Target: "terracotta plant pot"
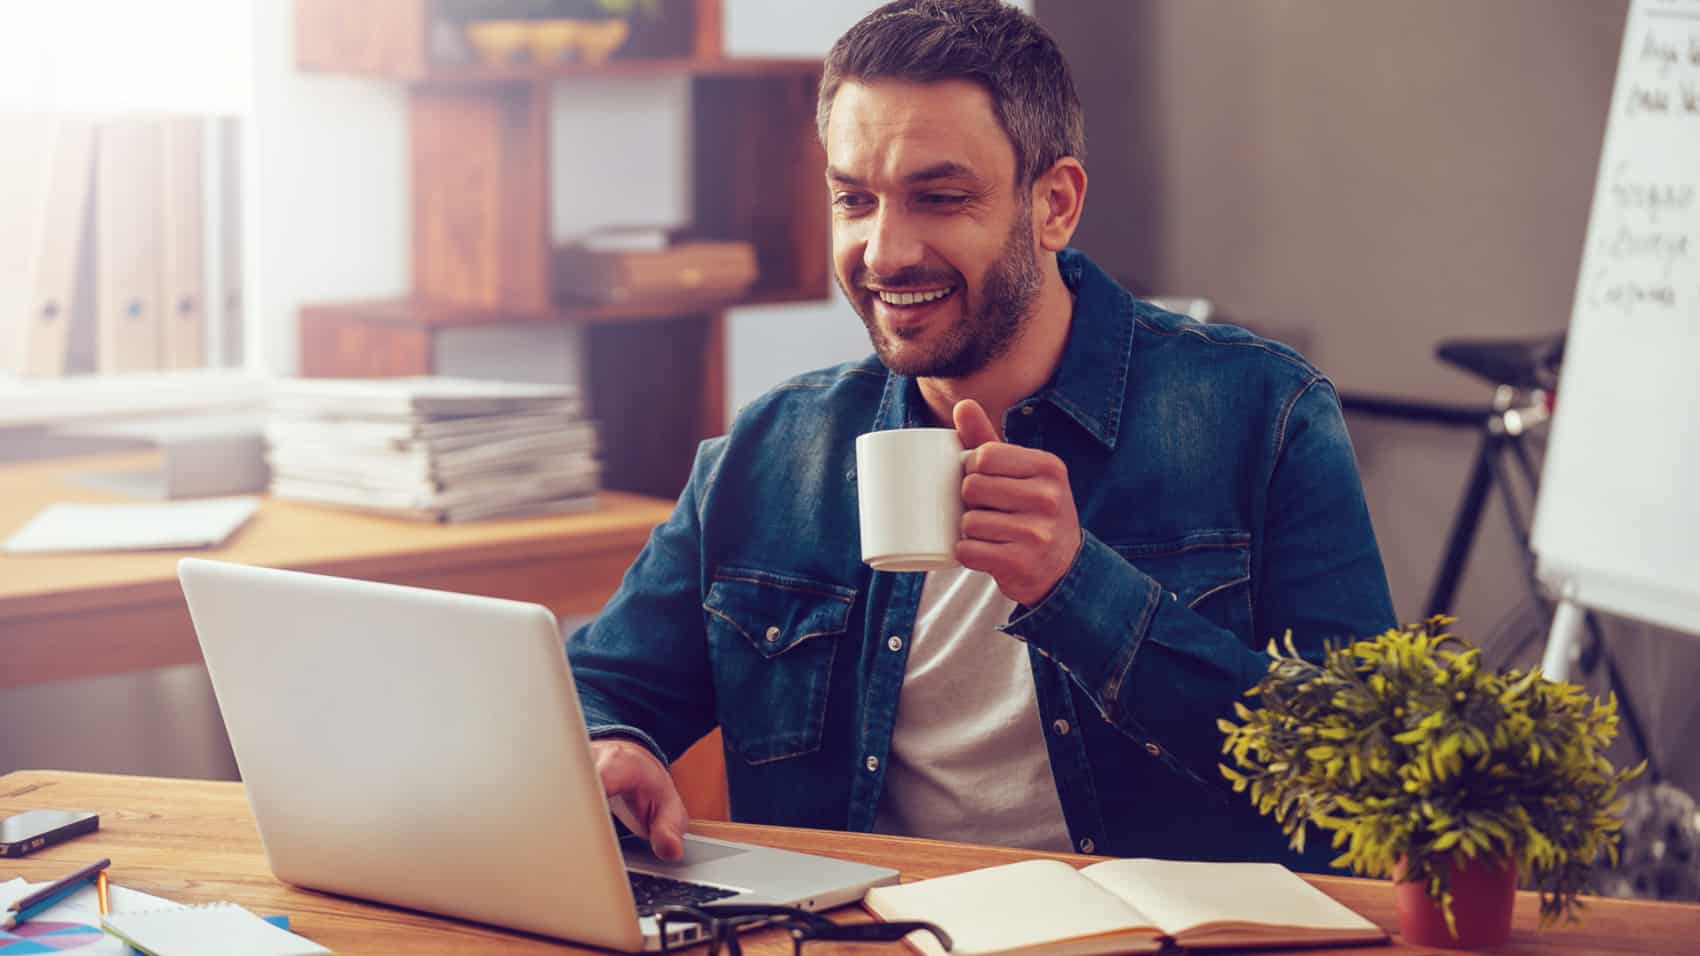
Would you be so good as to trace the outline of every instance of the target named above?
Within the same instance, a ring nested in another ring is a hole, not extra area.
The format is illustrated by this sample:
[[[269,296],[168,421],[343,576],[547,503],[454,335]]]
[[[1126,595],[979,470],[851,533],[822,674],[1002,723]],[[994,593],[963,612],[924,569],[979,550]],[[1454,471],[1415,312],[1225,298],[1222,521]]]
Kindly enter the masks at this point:
[[[1450,877],[1457,937],[1450,935],[1439,900],[1429,899],[1424,883],[1395,882],[1402,940],[1408,944],[1457,949],[1484,949],[1502,944],[1509,936],[1518,872],[1514,863],[1477,857],[1462,871],[1454,865]],[[1404,875],[1404,863],[1402,859],[1396,866],[1394,877],[1397,881]]]

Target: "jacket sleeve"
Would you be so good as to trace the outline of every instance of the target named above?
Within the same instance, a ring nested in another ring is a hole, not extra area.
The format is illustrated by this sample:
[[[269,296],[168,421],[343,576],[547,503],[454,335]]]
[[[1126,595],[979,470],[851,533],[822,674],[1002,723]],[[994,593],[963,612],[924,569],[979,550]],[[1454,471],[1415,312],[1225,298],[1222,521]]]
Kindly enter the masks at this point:
[[[1180,603],[1155,580],[1087,531],[1072,567],[1039,606],[1018,610],[1004,629],[1056,660],[1093,702],[1105,720],[1168,764],[1216,782],[1220,735],[1214,723],[1267,671],[1266,638],[1291,629],[1294,644],[1307,657],[1319,656],[1327,639],[1377,634],[1393,624],[1391,600],[1340,406],[1328,381],[1316,377],[1292,395],[1277,426],[1273,463],[1265,489],[1259,560],[1253,564],[1253,634],[1240,634],[1220,627]]]
[[[613,596],[595,619],[568,638],[566,647],[581,706],[591,737],[626,736],[642,742],[668,763],[714,727],[716,711],[702,609],[701,538],[703,500],[711,491],[725,441],[721,437],[701,443],[688,483],[668,520],[655,529]]]

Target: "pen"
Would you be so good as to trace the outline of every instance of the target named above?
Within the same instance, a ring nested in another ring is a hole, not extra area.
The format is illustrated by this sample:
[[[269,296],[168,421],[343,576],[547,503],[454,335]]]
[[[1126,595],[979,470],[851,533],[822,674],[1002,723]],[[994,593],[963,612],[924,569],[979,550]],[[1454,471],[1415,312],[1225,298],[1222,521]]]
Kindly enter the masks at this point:
[[[79,870],[9,905],[4,920],[0,922],[0,929],[8,930],[53,905],[79,888],[78,884],[94,877],[110,865],[110,859],[102,859]]]
[[[108,885],[108,872],[103,869],[98,873],[96,881],[99,914],[103,916],[110,913]]]

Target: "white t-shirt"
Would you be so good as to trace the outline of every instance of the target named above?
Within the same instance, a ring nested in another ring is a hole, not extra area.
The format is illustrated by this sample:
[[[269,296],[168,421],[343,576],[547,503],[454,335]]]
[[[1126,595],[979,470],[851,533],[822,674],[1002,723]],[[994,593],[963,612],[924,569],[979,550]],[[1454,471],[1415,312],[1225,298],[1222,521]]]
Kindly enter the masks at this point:
[[[1070,851],[1072,847],[1049,763],[1026,644],[994,629],[1005,622],[1016,604],[1001,594],[994,579],[985,573],[958,568],[928,573],[923,587],[899,702],[883,792],[874,827],[876,832],[1043,850]]]

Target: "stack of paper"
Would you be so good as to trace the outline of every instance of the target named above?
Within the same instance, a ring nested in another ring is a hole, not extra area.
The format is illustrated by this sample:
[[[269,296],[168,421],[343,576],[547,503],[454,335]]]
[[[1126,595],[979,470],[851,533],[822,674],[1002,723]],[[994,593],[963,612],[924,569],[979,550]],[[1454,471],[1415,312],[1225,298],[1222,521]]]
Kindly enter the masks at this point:
[[[441,521],[455,521],[586,509],[592,506],[599,482],[595,426],[583,419],[576,391],[572,386],[547,386],[433,377],[384,379],[304,379],[283,381],[275,388],[266,435],[274,496]]]

